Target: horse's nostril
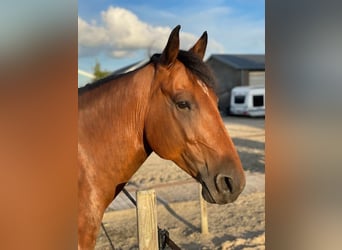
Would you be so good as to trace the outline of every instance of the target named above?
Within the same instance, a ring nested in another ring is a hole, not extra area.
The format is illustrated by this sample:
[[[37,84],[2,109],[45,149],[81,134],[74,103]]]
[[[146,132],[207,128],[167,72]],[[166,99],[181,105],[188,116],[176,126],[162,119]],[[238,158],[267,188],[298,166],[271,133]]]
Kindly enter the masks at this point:
[[[219,175],[216,180],[217,186],[219,192],[228,192],[233,193],[233,182],[232,178],[223,175]]]
[[[228,188],[229,192],[232,193],[233,191],[232,181],[229,177],[225,177],[223,178],[225,183]]]

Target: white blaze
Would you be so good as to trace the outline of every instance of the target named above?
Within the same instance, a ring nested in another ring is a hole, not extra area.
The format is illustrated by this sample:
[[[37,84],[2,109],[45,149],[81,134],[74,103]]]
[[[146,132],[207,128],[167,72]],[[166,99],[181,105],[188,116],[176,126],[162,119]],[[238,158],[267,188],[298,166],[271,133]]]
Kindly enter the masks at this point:
[[[209,96],[209,94],[207,86],[206,87],[205,83],[201,82],[203,81],[197,80],[197,82],[201,87],[205,94]]]

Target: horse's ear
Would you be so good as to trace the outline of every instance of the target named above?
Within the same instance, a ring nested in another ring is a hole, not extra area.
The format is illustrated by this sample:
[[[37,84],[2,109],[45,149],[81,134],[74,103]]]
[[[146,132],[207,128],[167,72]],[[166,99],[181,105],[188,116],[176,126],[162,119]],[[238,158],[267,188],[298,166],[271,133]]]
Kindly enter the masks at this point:
[[[162,54],[160,59],[160,63],[166,66],[168,66],[172,65],[175,61],[178,55],[179,49],[179,31],[181,27],[180,25],[177,25],[172,31],[170,35],[166,46]]]
[[[205,53],[207,45],[208,35],[207,37],[207,32],[205,31],[200,38],[196,43],[189,51],[195,54],[201,59],[203,60]]]

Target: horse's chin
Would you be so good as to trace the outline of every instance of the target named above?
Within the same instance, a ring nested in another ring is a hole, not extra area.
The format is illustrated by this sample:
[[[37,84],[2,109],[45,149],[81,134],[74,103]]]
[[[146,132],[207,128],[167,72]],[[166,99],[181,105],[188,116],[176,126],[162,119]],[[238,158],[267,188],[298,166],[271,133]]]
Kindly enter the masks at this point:
[[[213,194],[211,193],[209,188],[205,180],[199,176],[196,178],[197,180],[201,185],[202,187],[202,196],[206,202],[210,203],[215,204],[217,203],[213,196]]]
[[[216,203],[214,199],[210,193],[210,191],[203,187],[202,190],[202,196],[206,202],[207,201],[208,203],[212,203],[214,204]]]

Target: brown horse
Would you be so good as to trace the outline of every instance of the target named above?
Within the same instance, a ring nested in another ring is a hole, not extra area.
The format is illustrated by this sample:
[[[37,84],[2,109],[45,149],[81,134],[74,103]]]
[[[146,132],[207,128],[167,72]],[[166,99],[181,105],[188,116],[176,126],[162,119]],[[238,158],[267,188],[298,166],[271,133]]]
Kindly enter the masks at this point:
[[[207,35],[206,31],[189,51],[179,50],[179,25],[171,33],[167,44],[162,54],[153,56],[149,63],[134,71],[118,77],[111,76],[79,89],[78,148],[79,171],[78,190],[79,195],[78,216],[78,249],[93,249],[105,209],[118,194],[136,171],[153,151],[163,158],[171,160],[202,184],[202,194],[205,200],[211,203],[223,204],[235,201],[245,186],[245,177],[238,154],[225,128],[217,108],[217,98],[214,92],[214,80],[208,68],[202,61],[205,53],[207,42]]]

